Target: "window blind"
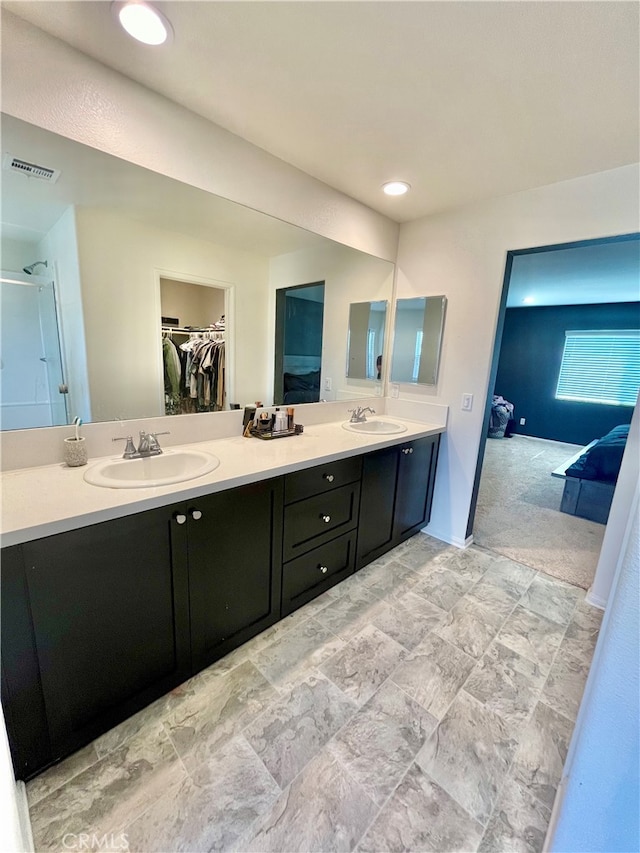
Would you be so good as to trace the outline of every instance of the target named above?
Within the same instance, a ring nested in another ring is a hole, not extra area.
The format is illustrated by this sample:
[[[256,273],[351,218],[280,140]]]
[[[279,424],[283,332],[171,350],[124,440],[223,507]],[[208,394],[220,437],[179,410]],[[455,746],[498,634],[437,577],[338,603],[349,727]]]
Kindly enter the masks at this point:
[[[640,330],[567,331],[555,398],[612,405],[635,405],[640,383]]]

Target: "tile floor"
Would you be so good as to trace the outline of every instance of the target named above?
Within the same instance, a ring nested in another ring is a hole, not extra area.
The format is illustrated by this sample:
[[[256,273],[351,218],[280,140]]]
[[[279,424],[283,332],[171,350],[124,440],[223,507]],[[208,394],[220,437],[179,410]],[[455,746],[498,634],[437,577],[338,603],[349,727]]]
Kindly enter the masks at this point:
[[[478,546],[461,552],[420,533],[391,552],[27,785],[36,850],[67,850],[82,833],[98,837],[102,849],[128,849],[137,853],[214,850],[255,851],[527,851],[540,851],[597,637],[601,614],[584,603],[584,592]]]

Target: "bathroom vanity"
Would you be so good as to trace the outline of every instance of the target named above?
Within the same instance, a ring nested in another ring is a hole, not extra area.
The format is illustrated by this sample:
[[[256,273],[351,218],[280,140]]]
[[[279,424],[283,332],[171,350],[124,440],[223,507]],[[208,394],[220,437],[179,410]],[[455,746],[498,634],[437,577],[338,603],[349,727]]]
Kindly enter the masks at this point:
[[[37,471],[43,489],[66,477],[66,509],[50,528],[42,524],[11,533],[2,554],[2,698],[17,778],[26,779],[90,741],[421,529],[429,521],[441,427],[408,422],[404,435],[358,436],[327,424],[308,429],[303,436],[272,443],[236,438],[206,443],[221,460],[219,468],[198,480],[160,489],[117,491],[84,484],[81,472],[50,465]],[[10,489],[27,491],[32,471],[10,473]],[[87,511],[86,500],[102,502],[102,510]],[[241,475],[238,460],[244,451],[247,470]]]

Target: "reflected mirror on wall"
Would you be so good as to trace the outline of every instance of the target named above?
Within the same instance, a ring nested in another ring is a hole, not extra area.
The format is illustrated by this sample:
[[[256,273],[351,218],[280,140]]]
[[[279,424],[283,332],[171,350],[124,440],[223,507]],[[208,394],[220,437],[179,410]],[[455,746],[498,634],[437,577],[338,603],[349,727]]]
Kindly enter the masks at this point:
[[[446,297],[442,296],[420,297],[397,300],[394,327],[394,339],[391,370],[391,381],[414,384],[435,385],[437,381],[446,307]]]
[[[346,347],[350,303],[391,299],[394,265],[267,215],[3,114],[2,123],[3,150],[22,161],[57,171],[56,181],[43,181],[11,169],[4,170],[1,185],[0,249],[4,274],[32,282],[46,270],[45,284],[54,292],[57,315],[46,324],[47,334],[56,332],[61,376],[56,375],[40,340],[30,383],[20,382],[20,360],[3,351],[5,394],[0,400],[2,426],[13,429],[82,418],[85,423],[162,416],[166,410],[161,317],[177,320],[180,327],[205,328],[220,321],[221,307],[209,308],[192,315],[190,305],[196,302],[192,285],[215,286],[225,291],[225,390],[216,385],[218,396],[179,399],[170,390],[169,411],[206,411],[259,400],[272,404],[277,380],[274,374],[275,293],[305,282],[324,282],[322,346],[320,354],[296,353],[315,358],[313,368],[301,362],[286,371],[302,376],[320,371],[322,399],[350,401],[365,393],[362,380],[345,377]],[[1,342],[5,350],[17,337],[40,330],[36,303],[2,312],[11,329]],[[170,303],[160,278],[174,282]],[[23,268],[47,260],[28,275]],[[16,382],[9,381],[8,366],[16,370]],[[59,386],[68,392],[60,399]]]
[[[384,340],[387,306],[387,300],[353,303],[349,307],[349,320],[347,350],[347,377],[351,379],[360,379],[376,381],[381,380]]]

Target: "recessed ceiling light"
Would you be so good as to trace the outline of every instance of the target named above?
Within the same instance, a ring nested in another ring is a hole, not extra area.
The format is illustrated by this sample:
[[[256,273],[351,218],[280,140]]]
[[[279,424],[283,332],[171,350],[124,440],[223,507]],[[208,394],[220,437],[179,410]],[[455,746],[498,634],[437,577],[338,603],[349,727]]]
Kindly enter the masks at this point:
[[[524,304],[533,304],[535,301],[535,297],[533,296],[527,296],[522,299]]]
[[[397,196],[407,193],[410,189],[410,184],[403,181],[391,181],[383,184],[383,190],[386,195]]]
[[[172,28],[167,18],[150,4],[141,0],[131,0],[124,2],[118,0],[112,4],[113,11],[125,31],[135,39],[148,45],[160,45],[171,39],[173,33]]]

